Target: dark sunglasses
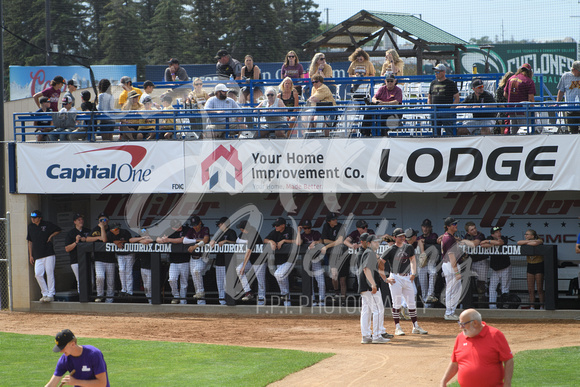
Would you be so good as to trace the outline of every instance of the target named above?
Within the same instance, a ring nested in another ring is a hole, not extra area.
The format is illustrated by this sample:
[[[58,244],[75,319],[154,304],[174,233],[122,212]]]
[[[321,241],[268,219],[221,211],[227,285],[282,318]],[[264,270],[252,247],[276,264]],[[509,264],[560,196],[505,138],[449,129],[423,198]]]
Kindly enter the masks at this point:
[[[320,83],[320,81],[312,81],[313,84]]]
[[[391,79],[386,81],[388,83],[392,83],[396,81]]]
[[[303,227],[304,230],[309,230],[312,228],[310,227]]]
[[[295,58],[295,55],[288,55],[288,58]]]
[[[326,58],[324,57],[320,58],[318,59],[320,60],[326,60]]]
[[[274,94],[267,94],[267,96],[274,96]]]
[[[193,85],[197,86],[201,86],[203,84],[201,83],[196,83]]]

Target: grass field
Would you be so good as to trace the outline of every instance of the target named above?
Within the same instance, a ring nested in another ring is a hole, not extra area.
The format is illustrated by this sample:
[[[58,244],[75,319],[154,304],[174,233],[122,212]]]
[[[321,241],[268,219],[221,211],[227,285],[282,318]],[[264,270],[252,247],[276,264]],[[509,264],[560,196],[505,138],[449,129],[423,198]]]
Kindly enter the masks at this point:
[[[110,339],[101,339],[77,338],[80,345],[89,344],[101,349],[107,362],[110,384],[117,386],[210,386],[225,385],[248,386],[262,386],[283,378],[287,375],[298,371],[333,355],[329,353],[314,353],[301,351],[185,343]],[[50,378],[61,355],[52,352],[54,337],[47,336],[4,333],[0,332],[0,385],[27,386],[35,386],[44,385]]]
[[[514,357],[514,374],[512,382],[513,386],[576,386],[580,384],[580,379],[578,371],[576,368],[580,362],[580,347],[563,347],[560,348],[544,350],[529,350],[516,353]],[[452,386],[460,386],[456,381]]]

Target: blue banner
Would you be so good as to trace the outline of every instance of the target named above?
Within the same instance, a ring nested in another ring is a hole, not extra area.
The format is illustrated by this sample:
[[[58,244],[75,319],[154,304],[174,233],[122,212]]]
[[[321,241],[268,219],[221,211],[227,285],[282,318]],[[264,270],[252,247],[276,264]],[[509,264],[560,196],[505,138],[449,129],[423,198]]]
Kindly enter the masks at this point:
[[[28,98],[50,86],[50,83],[53,78],[60,75],[66,80],[75,79],[79,84],[80,88],[85,88],[92,87],[88,68],[81,66],[10,66],[10,100],[15,100]],[[96,65],[92,67],[97,84],[100,79],[108,78],[112,84],[117,84],[122,76],[130,76],[135,83],[137,77],[136,65]]]

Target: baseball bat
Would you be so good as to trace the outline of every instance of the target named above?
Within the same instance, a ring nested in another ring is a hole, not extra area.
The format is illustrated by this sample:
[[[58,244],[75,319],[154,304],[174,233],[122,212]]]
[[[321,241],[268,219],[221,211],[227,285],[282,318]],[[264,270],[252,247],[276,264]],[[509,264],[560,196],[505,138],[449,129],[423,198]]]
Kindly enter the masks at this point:
[[[70,373],[70,376],[73,376],[76,371],[76,370],[73,369]],[[59,386],[60,387],[62,387],[64,384],[64,382],[61,382]]]

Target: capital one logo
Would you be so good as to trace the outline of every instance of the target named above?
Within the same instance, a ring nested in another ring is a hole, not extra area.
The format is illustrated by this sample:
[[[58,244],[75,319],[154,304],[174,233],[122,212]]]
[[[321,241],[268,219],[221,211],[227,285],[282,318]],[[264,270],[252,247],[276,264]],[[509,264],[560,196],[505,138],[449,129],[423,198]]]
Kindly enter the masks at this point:
[[[234,168],[234,175],[225,170],[225,182],[233,188],[235,188],[236,180],[241,184],[243,184],[242,169],[242,164],[239,158],[237,149],[230,145],[230,149],[229,151],[222,145],[221,145],[213,151],[201,164],[202,170],[202,185],[209,181],[209,189],[213,188],[219,181],[219,171],[217,171],[210,176],[210,167],[222,157]]]

